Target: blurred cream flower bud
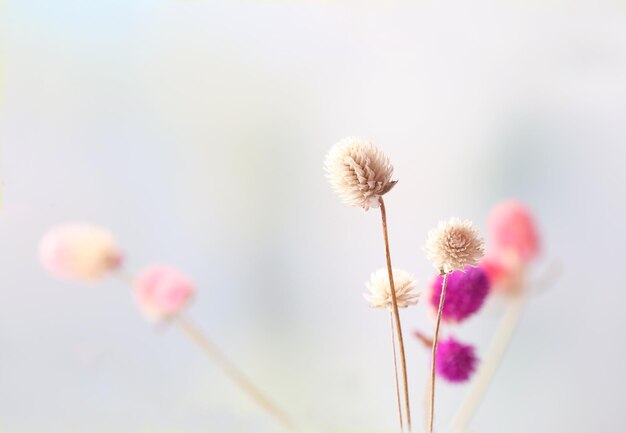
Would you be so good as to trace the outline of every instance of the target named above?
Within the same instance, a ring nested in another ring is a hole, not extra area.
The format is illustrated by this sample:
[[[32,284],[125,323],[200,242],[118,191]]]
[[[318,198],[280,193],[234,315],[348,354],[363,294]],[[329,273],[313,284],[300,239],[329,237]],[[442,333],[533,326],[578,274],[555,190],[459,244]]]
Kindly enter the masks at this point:
[[[328,153],[325,160],[326,176],[332,187],[346,204],[361,207],[366,210],[379,207],[379,198],[390,190],[397,181],[391,181],[393,168],[387,156],[385,155],[370,142],[356,137],[348,137],[335,144]]]
[[[99,279],[118,268],[122,260],[122,254],[110,233],[101,227],[85,224],[66,224],[51,229],[42,239],[39,246],[40,259],[45,269],[57,277],[82,281],[91,281]]]
[[[386,268],[382,268],[371,274],[371,279],[364,284],[370,293],[364,294],[364,298],[369,302],[371,307],[376,308],[386,308],[391,310],[392,306],[391,291],[389,281],[388,272]],[[417,285],[417,281],[408,273],[395,267],[393,270],[393,278],[398,308],[407,308],[408,306],[417,304],[420,293],[414,290]]]
[[[462,270],[466,265],[475,266],[480,260],[484,254],[484,241],[479,235],[478,229],[468,220],[461,220],[458,218],[451,218],[447,221],[441,221],[436,228],[429,232],[427,241],[424,248],[429,259],[433,262],[433,266],[442,273],[449,273],[458,269]]]

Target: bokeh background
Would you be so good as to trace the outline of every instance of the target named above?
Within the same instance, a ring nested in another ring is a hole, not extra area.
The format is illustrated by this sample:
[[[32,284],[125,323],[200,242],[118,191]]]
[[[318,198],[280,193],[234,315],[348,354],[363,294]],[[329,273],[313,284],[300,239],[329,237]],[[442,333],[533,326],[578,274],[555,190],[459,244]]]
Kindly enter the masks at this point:
[[[192,276],[200,289],[190,313],[234,360],[313,432],[396,431],[387,314],[369,309],[362,297],[364,280],[384,262],[378,212],[345,207],[328,187],[321,168],[326,151],[339,139],[354,134],[370,138],[391,157],[399,183],[387,198],[394,263],[416,274],[423,289],[434,273],[421,250],[428,229],[451,214],[471,218],[483,229],[491,206],[511,196],[527,202],[535,212],[543,234],[544,258],[535,275],[556,261],[565,269],[559,282],[533,299],[471,431],[485,433],[625,432],[623,393],[626,385],[622,271],[624,261],[626,101],[626,6],[621,1],[531,2],[501,6],[488,2],[239,2],[136,0],[83,1],[5,0],[2,6],[2,207],[0,211],[0,430],[5,433],[141,433],[278,432],[273,423],[175,330],[150,326],[139,315],[126,288],[113,279],[89,286],[53,280],[39,267],[36,250],[39,239],[53,224],[83,220],[110,227],[125,249],[130,271],[155,263],[175,264]],[[496,301],[456,333],[484,350],[503,310]],[[419,426],[429,354],[410,338],[408,344],[414,413]],[[466,388],[441,384],[438,396],[439,432],[444,432]],[[431,329],[424,305],[404,313],[405,330]]]

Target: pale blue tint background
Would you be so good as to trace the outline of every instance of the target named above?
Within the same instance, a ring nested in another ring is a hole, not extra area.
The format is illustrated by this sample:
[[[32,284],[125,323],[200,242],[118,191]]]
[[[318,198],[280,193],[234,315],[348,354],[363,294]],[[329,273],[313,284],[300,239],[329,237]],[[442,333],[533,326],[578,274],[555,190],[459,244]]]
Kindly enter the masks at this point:
[[[392,158],[399,184],[387,197],[394,263],[418,275],[422,289],[433,273],[421,250],[428,229],[451,214],[471,218],[483,229],[490,208],[501,199],[517,196],[534,208],[544,236],[546,262],[559,259],[566,270],[558,285],[533,300],[471,431],[479,433],[623,432],[626,428],[624,409],[624,286],[619,274],[624,266],[626,98],[626,12],[622,2],[518,3],[503,9],[487,2],[366,4],[217,2],[6,0],[2,18],[2,52],[5,82],[2,118],[2,166],[3,200],[0,216],[0,430],[6,433],[142,433],[277,432],[275,425],[175,330],[151,328],[138,314],[125,287],[111,279],[89,287],[53,280],[42,271],[36,257],[37,242],[49,227],[65,221],[90,221],[113,229],[127,253],[129,270],[153,263],[175,264],[190,274],[200,289],[190,313],[234,359],[307,427],[316,432],[396,431],[386,313],[370,310],[361,297],[368,274],[384,264],[379,214],[343,206],[322,178],[324,153],[342,136],[358,134],[372,139]],[[415,417],[419,426],[428,355],[414,340],[407,340]],[[494,304],[456,333],[484,350],[502,310]],[[465,389],[441,384],[438,403],[439,432],[444,432]],[[424,306],[405,312],[405,330],[431,329]]]

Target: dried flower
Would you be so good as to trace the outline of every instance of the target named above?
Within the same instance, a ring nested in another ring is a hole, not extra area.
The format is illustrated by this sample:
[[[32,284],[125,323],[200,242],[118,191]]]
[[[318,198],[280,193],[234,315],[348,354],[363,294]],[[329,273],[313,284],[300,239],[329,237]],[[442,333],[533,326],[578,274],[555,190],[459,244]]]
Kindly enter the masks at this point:
[[[433,266],[442,273],[449,273],[468,265],[473,266],[477,264],[484,254],[484,243],[483,239],[479,237],[478,229],[468,220],[463,221],[458,218],[451,218],[447,221],[440,221],[436,229],[430,231],[428,235],[428,239],[424,248],[429,259],[433,261]]]
[[[534,220],[530,211],[525,205],[517,201],[512,200],[500,203],[492,210],[489,219],[488,229],[489,237],[490,253],[497,256],[503,253],[510,252],[517,254],[522,262],[526,263],[535,258],[539,252],[539,235]]]
[[[442,319],[447,322],[459,322],[464,320],[479,310],[483,304],[490,290],[490,283],[487,274],[483,268],[466,266],[464,271],[460,270],[455,271],[449,274],[448,277],[445,301],[442,313]],[[430,292],[428,298],[430,305],[437,311],[440,299],[443,279],[441,275],[436,278],[431,286]]]
[[[381,268],[371,275],[370,281],[366,281],[365,285],[370,292],[369,294],[364,294],[364,298],[369,302],[371,307],[392,309],[391,289],[390,288],[387,268]],[[393,278],[398,308],[405,308],[411,305],[417,304],[420,293],[413,290],[417,287],[417,281],[408,273],[395,267],[393,270]]]
[[[134,293],[137,304],[147,318],[151,320],[159,320],[171,318],[184,309],[190,301],[195,291],[193,283],[182,273],[178,270],[167,266],[152,266],[142,271],[136,279],[134,283]]]
[[[397,181],[391,181],[393,168],[388,158],[370,142],[356,137],[348,137],[335,144],[328,153],[325,160],[326,176],[332,187],[346,204],[362,207],[365,211],[371,207],[375,208],[379,206],[379,198],[390,190]]]
[[[474,346],[462,344],[452,337],[448,339],[438,344],[436,363],[436,372],[445,379],[450,382],[457,383],[467,381],[475,370],[478,360],[475,354]]]
[[[58,226],[50,230],[42,239],[39,246],[39,256],[44,268],[57,277],[81,281],[91,281],[99,279],[120,266],[122,259],[122,254],[114,240],[113,236],[107,230],[97,226],[76,223]]]

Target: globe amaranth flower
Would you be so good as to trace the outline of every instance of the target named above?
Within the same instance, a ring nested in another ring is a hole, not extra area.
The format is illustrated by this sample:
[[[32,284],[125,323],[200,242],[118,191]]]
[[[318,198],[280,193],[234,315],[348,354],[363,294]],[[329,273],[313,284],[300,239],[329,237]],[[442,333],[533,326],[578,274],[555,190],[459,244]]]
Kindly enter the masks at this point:
[[[453,383],[459,383],[467,381],[475,371],[478,361],[473,346],[461,343],[452,337],[439,343],[437,348],[437,352],[435,365],[436,373],[446,380]]]
[[[427,241],[424,248],[429,259],[433,262],[433,266],[442,273],[449,273],[458,269],[462,269],[467,265],[472,266],[476,265],[484,254],[484,241],[479,235],[478,229],[468,220],[461,220],[458,218],[451,218],[447,221],[441,221],[436,228],[429,232]]]
[[[535,259],[538,254],[540,249],[539,240],[539,235],[531,212],[523,203],[513,200],[509,200],[501,203],[494,207],[490,214],[488,222],[488,234],[490,254],[497,256],[506,253],[511,252],[517,255],[523,264]]]
[[[178,270],[174,268],[166,266],[152,266],[142,271],[134,281],[134,293],[135,299],[142,313],[150,320],[161,320],[171,318],[182,311],[188,304],[191,300],[195,291],[195,288],[191,280]]]
[[[392,304],[391,291],[389,281],[388,272],[386,268],[381,268],[372,274],[370,279],[365,284],[370,293],[364,294],[364,298],[368,301],[371,307],[376,308],[383,308],[392,309]],[[411,305],[417,304],[420,294],[415,290],[417,283],[413,276],[402,270],[393,268],[393,278],[397,304],[399,308],[405,308]]]
[[[52,274],[61,278],[82,281],[92,281],[100,279],[119,267],[122,261],[122,254],[110,232],[103,228],[94,225],[79,223],[73,223],[55,227],[45,234],[39,245],[39,254],[43,267]]]
[[[483,304],[490,290],[490,281],[486,272],[481,266],[477,267],[465,266],[464,271],[458,270],[453,272],[448,275],[445,301],[442,313],[442,320],[449,322],[461,322],[479,310]],[[438,309],[442,288],[443,276],[439,275],[433,282],[430,289],[428,300],[431,306],[435,311]]]
[[[325,160],[325,166],[326,176],[331,186],[335,190],[345,203],[353,206],[357,206],[367,210],[371,207],[379,207],[379,198],[390,190],[397,182],[391,180],[393,168],[388,157],[384,154],[371,143],[363,139],[354,137],[348,137],[335,144],[328,153]]]

